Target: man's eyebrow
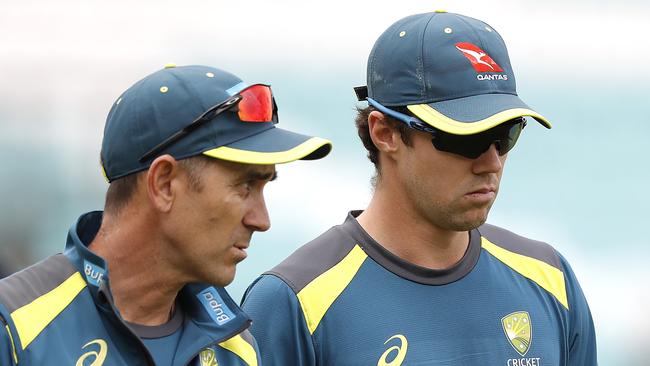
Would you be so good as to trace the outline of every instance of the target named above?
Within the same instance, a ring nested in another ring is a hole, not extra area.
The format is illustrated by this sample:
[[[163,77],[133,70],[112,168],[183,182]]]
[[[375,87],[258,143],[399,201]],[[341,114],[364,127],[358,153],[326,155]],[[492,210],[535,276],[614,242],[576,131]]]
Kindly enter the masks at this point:
[[[276,180],[278,176],[277,171],[262,173],[264,172],[254,171],[249,171],[246,175],[246,180],[270,181]]]

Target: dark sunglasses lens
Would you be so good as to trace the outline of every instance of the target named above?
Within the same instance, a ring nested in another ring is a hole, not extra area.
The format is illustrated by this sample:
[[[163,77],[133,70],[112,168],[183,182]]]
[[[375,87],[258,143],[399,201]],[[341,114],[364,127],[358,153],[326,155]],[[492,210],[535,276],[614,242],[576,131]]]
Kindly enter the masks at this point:
[[[273,101],[270,87],[265,85],[254,85],[238,93],[242,96],[242,100],[238,103],[238,114],[241,121],[250,122],[270,122],[273,118]]]
[[[468,158],[473,159],[477,158],[488,149],[492,142],[472,136],[460,136],[456,135],[440,133],[436,135],[432,141],[434,146],[437,150],[456,154]]]
[[[443,133],[438,133],[431,142],[437,150],[456,154],[471,159],[475,159],[489,149],[492,144],[495,144],[499,152],[499,155],[503,155],[510,151],[515,145],[525,124],[522,120],[521,122],[501,125],[479,134],[466,136]]]
[[[500,131],[496,137],[496,141],[498,150],[500,155],[503,155],[509,152],[515,145],[525,125],[524,121],[518,123],[510,124],[503,126],[503,130]]]

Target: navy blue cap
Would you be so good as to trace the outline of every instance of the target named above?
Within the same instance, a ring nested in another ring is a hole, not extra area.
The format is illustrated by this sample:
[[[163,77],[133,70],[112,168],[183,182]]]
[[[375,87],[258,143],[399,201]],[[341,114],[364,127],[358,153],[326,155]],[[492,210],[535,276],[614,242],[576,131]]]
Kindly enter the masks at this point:
[[[139,162],[140,157],[165,139],[187,126],[207,110],[237,94],[249,86],[236,76],[220,69],[204,66],[181,66],[169,65],[134,84],[117,99],[107,116],[101,152],[101,161],[104,174],[109,182],[133,173],[147,169],[151,161]],[[327,155],[331,149],[331,142],[321,138],[308,136],[277,128],[274,122],[241,122],[236,113],[221,113],[216,117],[169,146],[158,155],[169,154],[178,160],[201,154],[224,160],[253,164],[277,164],[302,159],[308,160],[321,158]]]
[[[533,110],[517,96],[515,78],[504,41],[495,29],[482,21],[457,14],[437,11],[432,13],[418,14],[401,19],[389,27],[377,40],[369,56],[367,68],[367,96],[386,106],[407,106],[412,113],[432,126],[445,132],[462,135],[479,133],[516,117],[531,116],[550,129],[550,124],[543,116]]]

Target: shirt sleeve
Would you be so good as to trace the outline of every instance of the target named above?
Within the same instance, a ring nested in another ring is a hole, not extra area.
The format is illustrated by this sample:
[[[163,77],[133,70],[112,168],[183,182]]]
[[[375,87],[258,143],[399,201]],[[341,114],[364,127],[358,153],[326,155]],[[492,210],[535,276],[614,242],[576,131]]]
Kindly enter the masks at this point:
[[[568,365],[597,366],[597,351],[595,329],[590,310],[587,301],[575,275],[567,261],[560,255],[561,261],[564,268],[567,282],[567,293],[569,300],[569,337],[568,341],[569,351],[569,356]]]
[[[262,275],[248,288],[242,301],[242,307],[251,317],[253,321],[250,330],[258,344],[263,366],[269,366],[303,365],[308,366],[316,365],[313,339],[307,327],[300,304],[293,290],[281,279],[273,275]]]
[[[16,357],[14,346],[13,337],[10,332],[9,325],[8,327],[7,322],[0,313],[0,366],[10,366],[15,365]]]

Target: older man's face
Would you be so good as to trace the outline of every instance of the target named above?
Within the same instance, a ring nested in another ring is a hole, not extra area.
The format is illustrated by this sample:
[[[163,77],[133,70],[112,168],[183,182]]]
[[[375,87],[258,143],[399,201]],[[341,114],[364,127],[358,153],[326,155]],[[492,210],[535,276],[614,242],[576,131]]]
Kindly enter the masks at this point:
[[[211,158],[212,161],[199,173],[200,184],[197,190],[189,184],[181,189],[182,194],[175,204],[174,211],[176,226],[174,254],[176,265],[191,282],[204,282],[222,286],[229,284],[234,278],[236,264],[244,260],[253,232],[258,231],[267,231],[271,226],[263,194],[266,183],[275,178],[275,165],[257,165],[233,163]]]

